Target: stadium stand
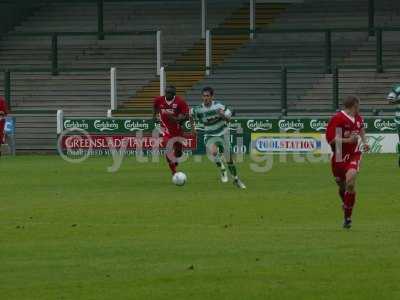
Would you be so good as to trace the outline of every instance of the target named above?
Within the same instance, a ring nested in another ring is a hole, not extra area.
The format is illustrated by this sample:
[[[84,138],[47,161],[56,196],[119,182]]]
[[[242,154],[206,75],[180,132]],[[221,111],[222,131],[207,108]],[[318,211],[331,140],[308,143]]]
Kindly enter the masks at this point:
[[[204,79],[205,69],[204,70],[205,60],[205,40],[200,40],[176,59],[172,64],[173,68],[167,70],[167,81],[177,87],[178,93],[183,94],[197,82]],[[249,34],[230,34],[228,35],[217,35],[213,36],[213,64],[217,65],[222,63],[234,53],[238,49],[245,45],[249,40]],[[123,103],[121,109],[132,109],[136,115],[140,113],[149,114],[149,109],[151,109],[151,102],[152,96],[159,91],[159,78],[155,78],[150,84],[146,86],[130,100]],[[225,30],[234,29],[249,29],[249,6],[248,1],[241,1],[239,6],[233,11],[230,17],[213,29]],[[280,13],[285,10],[287,5],[281,4],[269,4],[261,3],[256,6],[258,17],[256,23],[258,27],[262,28],[271,24]],[[215,12],[214,6],[213,2],[211,10]],[[245,64],[245,61],[239,64]]]
[[[21,21],[43,5],[43,0],[0,0],[0,37],[9,31]]]
[[[215,86],[219,97],[236,108],[238,115],[281,115],[281,76],[280,65],[303,66],[302,68],[288,68],[287,80],[288,84],[288,115],[303,115],[316,112],[328,114],[332,111],[333,88],[332,75],[325,72],[325,55],[324,32],[316,33],[260,33],[255,40],[238,50],[221,65],[215,69],[211,77],[199,82],[186,94],[191,104],[198,102],[200,88],[205,85]],[[268,28],[273,29],[290,29],[288,30],[327,28],[333,29],[367,27],[368,21],[367,1],[318,1],[310,0],[303,3],[293,4],[280,14]],[[382,97],[392,83],[399,79],[396,72],[377,74],[371,68],[369,73],[364,70],[349,72],[344,70],[339,72],[339,84],[342,88],[339,97],[352,93],[360,93],[367,103],[366,108],[388,107],[388,103],[382,102]],[[366,64],[374,66],[376,59],[376,37],[369,37],[367,32],[336,32],[332,31],[332,63],[345,66]],[[399,24],[399,5],[397,1],[385,0],[377,3],[376,26],[395,26]],[[396,40],[397,35],[393,32],[392,39],[384,39],[384,64],[394,65],[400,61],[397,56],[400,46]],[[375,78],[384,78],[366,88]],[[364,88],[351,82],[365,82]]]
[[[399,80],[400,74],[400,61],[399,57],[400,47],[400,38],[398,32],[388,32],[383,34],[384,51],[383,58],[384,72],[380,73],[373,67],[376,62],[376,43],[375,38],[368,39],[359,47],[353,50],[342,62],[343,68],[339,70],[339,99],[350,94],[356,94],[360,96],[363,102],[363,107],[366,109],[378,111],[392,108],[385,100],[387,92],[393,84]],[[298,101],[292,101],[291,106],[301,110],[306,106],[321,109],[328,109],[331,107],[332,85],[332,76],[327,75],[317,81],[311,89],[307,90],[305,94],[300,97]],[[354,68],[350,67],[355,65],[372,67]]]
[[[97,9],[96,2],[64,1],[54,1],[44,6],[0,41],[0,58],[1,68],[20,69],[11,73],[11,99],[13,110],[42,110],[41,115],[25,113],[17,119],[17,146],[19,150],[29,149],[50,150],[55,148],[55,133],[54,112],[45,113],[49,110],[63,109],[66,115],[105,116],[107,110],[110,106],[109,77],[109,67],[118,67],[118,97],[122,101],[135,94],[139,88],[156,78],[156,62],[155,33],[146,35],[132,36],[118,35],[108,36],[103,40],[98,40],[96,35],[72,35],[58,37],[58,46],[59,68],[63,71],[57,76],[50,75],[51,57],[51,35],[24,35],[24,33],[79,32],[95,32],[97,28]],[[104,3],[104,28],[106,32],[163,30],[164,63],[168,65],[183,51],[191,46],[200,38],[200,1],[186,0],[182,1],[125,1]],[[216,1],[208,20],[211,27],[219,23],[231,13],[243,1]],[[46,70],[42,72],[30,71],[33,67]],[[0,92],[5,89],[1,80]],[[40,126],[40,130],[34,131],[30,129]]]
[[[213,30],[213,72],[211,76],[204,77],[204,40],[200,40],[200,0],[104,1],[104,32],[141,31],[141,35],[106,35],[104,40],[99,40],[97,34],[97,1],[35,1],[33,14],[0,39],[0,70],[11,68],[11,102],[13,110],[18,113],[17,124],[17,147],[19,151],[55,150],[55,109],[63,109],[67,115],[104,116],[110,105],[109,67],[118,67],[118,97],[122,114],[149,115],[152,97],[159,92],[159,82],[156,73],[155,30],[163,30],[163,62],[167,69],[168,82],[178,86],[178,92],[187,96],[190,104],[199,102],[199,89],[205,85],[215,86],[218,97],[234,107],[239,115],[281,115],[281,66],[287,65],[288,115],[332,112],[332,74],[326,74],[324,32],[269,33],[264,29],[286,29],[290,30],[328,28],[333,29],[362,27],[367,29],[368,21],[367,1],[325,0],[309,0],[291,5],[257,3],[257,27],[259,31],[253,41],[245,34],[231,34],[230,30],[248,28],[249,3],[244,0],[216,0],[209,3],[208,27]],[[396,69],[400,47],[396,32],[383,32],[383,55],[384,73],[376,73],[376,36],[368,36],[367,32],[332,32],[332,63],[341,66],[339,73],[340,96],[351,93],[359,93],[371,108],[380,109],[386,103],[380,103],[381,97],[398,77],[400,68]],[[394,0],[376,1],[375,26],[399,26],[399,2]],[[52,59],[52,32],[70,32],[58,35],[58,76],[51,75]],[[4,93],[4,73],[0,71],[0,93]],[[349,66],[370,64],[359,69]],[[73,34],[84,31],[88,34]]]

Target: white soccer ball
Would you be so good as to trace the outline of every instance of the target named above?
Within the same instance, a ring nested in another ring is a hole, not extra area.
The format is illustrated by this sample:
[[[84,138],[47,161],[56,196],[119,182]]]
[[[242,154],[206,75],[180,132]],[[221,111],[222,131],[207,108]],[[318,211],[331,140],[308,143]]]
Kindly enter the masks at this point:
[[[182,172],[178,172],[173,175],[172,180],[173,183],[178,186],[182,186],[186,183],[187,179],[187,176]]]

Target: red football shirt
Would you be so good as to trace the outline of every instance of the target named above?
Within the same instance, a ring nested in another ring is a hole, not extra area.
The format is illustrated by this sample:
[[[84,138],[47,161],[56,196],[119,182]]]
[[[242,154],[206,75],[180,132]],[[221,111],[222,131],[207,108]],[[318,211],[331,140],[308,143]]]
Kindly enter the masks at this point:
[[[178,122],[173,121],[169,119],[169,115],[172,114],[177,117],[180,114],[189,114],[189,108],[186,102],[180,96],[175,96],[173,100],[169,101],[166,100],[165,96],[159,96],[154,99],[154,110],[160,113],[161,124],[163,133],[170,136],[179,136],[183,134],[183,130],[182,125]]]
[[[326,140],[331,146],[334,156],[336,153],[335,144],[334,140],[337,134],[343,138],[347,138],[354,134],[359,135],[361,131],[364,126],[364,122],[362,117],[358,114],[353,117],[349,115],[346,112],[342,111],[335,114],[331,119],[328,124],[326,132]],[[342,143],[342,156],[360,154],[359,143]]]
[[[4,113],[6,116],[8,113],[8,111],[7,104],[4,98],[0,96],[0,114],[1,112]],[[4,130],[5,123],[5,119],[1,118],[5,116],[0,116],[1,120],[0,118],[0,137],[2,137]]]

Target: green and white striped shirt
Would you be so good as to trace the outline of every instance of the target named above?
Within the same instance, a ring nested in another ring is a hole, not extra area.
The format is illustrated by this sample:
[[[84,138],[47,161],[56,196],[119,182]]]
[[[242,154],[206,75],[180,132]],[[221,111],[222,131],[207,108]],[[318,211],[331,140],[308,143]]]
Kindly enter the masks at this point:
[[[220,136],[224,134],[228,129],[228,124],[226,120],[222,118],[219,111],[222,110],[230,116],[231,112],[226,106],[221,103],[217,101],[212,101],[211,105],[207,107],[203,104],[192,108],[190,113],[195,122],[204,125],[204,136]]]

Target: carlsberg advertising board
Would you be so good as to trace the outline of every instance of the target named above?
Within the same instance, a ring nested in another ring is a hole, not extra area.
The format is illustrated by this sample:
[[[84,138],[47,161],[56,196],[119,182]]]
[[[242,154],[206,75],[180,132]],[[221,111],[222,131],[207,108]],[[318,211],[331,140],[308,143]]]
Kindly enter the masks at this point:
[[[326,142],[324,134],[329,118],[288,118],[284,119],[262,118],[233,118],[229,125],[229,139],[231,143],[233,153],[247,153],[251,151],[259,153],[278,152],[303,152],[330,153],[330,149]],[[63,123],[63,136],[80,136],[85,134],[85,138],[90,140],[86,142],[96,144],[91,139],[99,141],[106,136],[111,137],[116,136],[117,140],[127,137],[129,141],[133,141],[132,137],[142,136],[147,139],[159,135],[159,124],[147,119],[111,118],[64,118]],[[398,139],[396,124],[392,118],[366,118],[364,123],[372,153],[395,153]],[[185,143],[188,149],[195,154],[204,154],[206,150],[204,142],[204,130],[201,125],[196,128],[196,136],[190,135],[190,124],[187,120],[184,125],[187,139]]]

